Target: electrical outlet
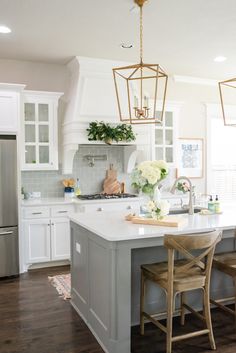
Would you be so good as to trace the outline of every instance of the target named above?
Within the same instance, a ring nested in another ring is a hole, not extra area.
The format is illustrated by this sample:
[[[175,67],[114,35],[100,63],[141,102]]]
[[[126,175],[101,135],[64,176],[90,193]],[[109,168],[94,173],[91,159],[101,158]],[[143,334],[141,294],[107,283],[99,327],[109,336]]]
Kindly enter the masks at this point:
[[[81,245],[80,244],[76,242],[76,250],[80,255],[81,251]]]

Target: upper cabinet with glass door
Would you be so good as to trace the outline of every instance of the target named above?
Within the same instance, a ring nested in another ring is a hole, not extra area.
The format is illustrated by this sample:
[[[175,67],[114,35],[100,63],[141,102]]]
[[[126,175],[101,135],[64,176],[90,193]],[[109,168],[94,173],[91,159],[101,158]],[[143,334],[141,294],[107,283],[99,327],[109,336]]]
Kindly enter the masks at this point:
[[[58,170],[58,118],[57,114],[58,108],[58,101],[62,94],[63,93],[43,92],[24,91],[24,102],[23,125],[22,131],[23,139],[22,162],[21,170]]]
[[[172,166],[176,166],[176,152],[177,130],[177,123],[179,111],[182,103],[170,103],[166,105],[166,110],[164,114],[163,121],[162,125],[155,125],[155,129],[153,129],[153,134],[152,153],[153,159],[157,160],[162,159]],[[159,117],[161,113],[157,109],[156,116]]]

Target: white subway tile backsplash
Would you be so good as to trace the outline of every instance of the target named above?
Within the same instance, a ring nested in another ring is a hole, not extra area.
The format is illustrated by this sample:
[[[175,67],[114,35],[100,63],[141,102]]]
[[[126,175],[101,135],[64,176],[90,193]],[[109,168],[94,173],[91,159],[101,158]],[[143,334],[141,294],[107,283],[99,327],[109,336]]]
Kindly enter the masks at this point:
[[[106,171],[109,167],[110,164],[113,164],[115,169],[118,171],[118,179],[121,181],[128,181],[129,179],[123,172],[123,166],[124,160],[123,156],[124,152],[124,147],[120,146],[80,146],[79,149],[74,158],[73,171],[72,175],[62,175],[61,166],[58,171],[26,171],[22,172],[22,185],[25,191],[26,192],[41,191],[41,197],[63,197],[64,193],[64,187],[62,183],[62,179],[73,177],[75,179],[79,178],[82,191],[83,194],[90,193],[101,192],[103,181],[106,176]],[[88,161],[84,160],[83,156],[89,154],[94,154],[98,155],[107,154],[107,161],[95,161],[95,166],[93,167],[88,166]]]

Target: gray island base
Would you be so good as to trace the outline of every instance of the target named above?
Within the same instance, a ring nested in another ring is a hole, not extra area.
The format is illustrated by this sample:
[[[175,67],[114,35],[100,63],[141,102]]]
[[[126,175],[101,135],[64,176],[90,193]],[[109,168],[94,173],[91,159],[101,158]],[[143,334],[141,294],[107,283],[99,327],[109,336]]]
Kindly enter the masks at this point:
[[[163,234],[174,234],[195,233],[218,229],[223,229],[223,239],[217,247],[217,252],[228,251],[235,249],[235,236],[236,220],[234,211],[235,207],[231,207],[221,215],[202,216],[197,214],[191,216],[183,214],[179,217],[186,217],[186,225],[180,228],[135,225],[124,221],[124,213],[118,212],[102,212],[98,214],[91,213],[71,215],[71,243],[72,305],[86,323],[106,353],[131,353],[131,326],[139,324],[140,264],[163,261],[167,259],[167,253],[163,245]],[[211,293],[212,298],[218,298],[233,295],[233,286],[230,279],[214,270],[212,274]],[[152,285],[148,290],[146,309],[153,314],[165,310],[165,297],[161,289]],[[201,310],[202,300],[200,291],[189,292],[188,302],[197,309]]]

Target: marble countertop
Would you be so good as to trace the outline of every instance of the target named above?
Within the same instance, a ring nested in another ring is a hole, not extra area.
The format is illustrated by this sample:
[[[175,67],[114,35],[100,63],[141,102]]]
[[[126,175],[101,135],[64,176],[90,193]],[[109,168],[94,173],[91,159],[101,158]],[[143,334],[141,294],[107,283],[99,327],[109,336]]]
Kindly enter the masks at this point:
[[[174,234],[181,234],[203,232],[213,229],[224,229],[224,230],[236,228],[236,218],[235,216],[236,204],[223,210],[223,214],[205,215],[195,214],[191,216],[187,214],[175,215],[173,217],[185,218],[186,223],[179,227],[167,227],[133,224],[125,220],[124,218],[127,212],[100,212],[95,214],[87,213],[75,213],[70,215],[70,220],[90,231],[96,234],[102,238],[109,241],[117,241],[132,240],[148,238],[161,237],[165,234],[169,233]]]

